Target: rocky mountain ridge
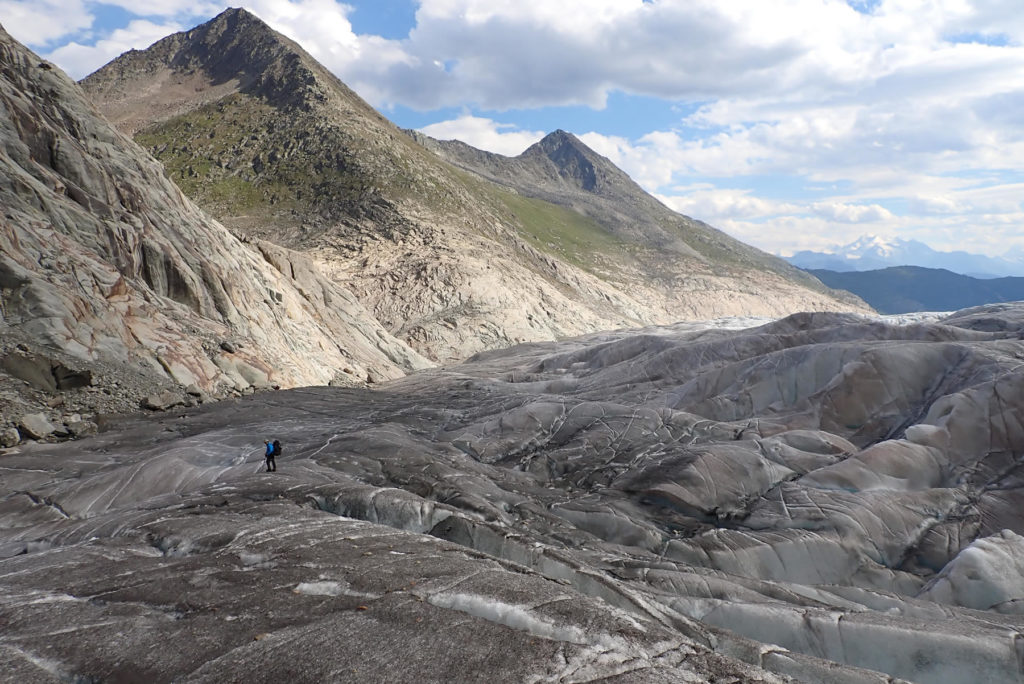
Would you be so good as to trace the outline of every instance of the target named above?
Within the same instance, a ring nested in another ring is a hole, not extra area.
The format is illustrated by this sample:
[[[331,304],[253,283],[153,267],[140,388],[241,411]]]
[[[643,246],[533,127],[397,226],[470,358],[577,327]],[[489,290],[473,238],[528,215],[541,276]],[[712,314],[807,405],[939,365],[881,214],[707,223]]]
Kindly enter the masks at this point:
[[[406,131],[416,140],[452,164],[488,179],[521,195],[536,198],[571,209],[590,218],[634,248],[644,249],[645,267],[652,276],[670,280],[674,275],[670,261],[681,256],[725,272],[737,267],[756,269],[767,275],[788,279],[820,291],[822,284],[787,262],[736,240],[703,222],[674,212],[644,190],[609,160],[595,152],[570,133],[558,129],[513,158],[476,149],[457,140],[440,141],[415,131]],[[843,291],[832,291],[832,295],[846,302],[851,309],[857,309],[861,303]]]
[[[728,253],[732,259],[800,280],[813,287],[815,283],[782,260],[739,242],[707,224],[674,212],[650,195],[608,159],[596,153],[571,133],[556,129],[515,158],[475,149],[458,140],[440,141],[415,131],[407,131],[413,138],[451,163],[525,195],[574,209],[592,218],[609,231],[633,242],[710,262]]]
[[[644,218],[626,205],[646,196],[622,173],[562,133],[551,138],[552,150],[537,149],[536,162],[546,161],[551,179],[558,179],[560,200],[525,194],[474,171],[452,166],[385,120],[296,45],[243,10],[229,10],[199,28],[164,39],[145,51],[128,53],[83,80],[82,85],[105,114],[163,161],[175,182],[234,231],[306,251],[324,271],[358,296],[389,331],[434,360],[449,361],[497,346],[625,326],[736,314],[780,315],[801,309],[867,309],[863,303],[839,296],[800,272],[738,243],[705,226],[690,246],[684,232],[698,224],[678,217],[663,225],[660,217]],[[273,79],[255,79],[256,65],[275,74]]]
[[[190,202],[166,177],[160,164],[101,117],[72,80],[0,31],[0,204],[5,209],[0,221],[0,389],[2,422],[17,423],[16,410],[41,411],[59,427],[64,418],[136,409],[145,396],[162,389],[175,390],[179,402],[261,388],[393,378],[430,364],[407,346],[390,336],[350,293],[322,276],[308,256],[262,240],[241,241]],[[92,378],[81,386],[60,387],[54,374],[58,368]]]

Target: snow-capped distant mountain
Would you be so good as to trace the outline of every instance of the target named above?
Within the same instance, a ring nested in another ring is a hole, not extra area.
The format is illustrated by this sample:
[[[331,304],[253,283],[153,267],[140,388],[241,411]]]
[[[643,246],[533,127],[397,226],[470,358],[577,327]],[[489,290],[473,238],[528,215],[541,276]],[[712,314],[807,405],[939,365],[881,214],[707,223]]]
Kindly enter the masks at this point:
[[[865,235],[846,245],[838,246],[827,252],[803,251],[786,258],[791,264],[804,269],[825,269],[841,272],[874,270],[897,266],[918,266],[928,268],[943,269],[977,278],[988,278],[1012,276],[1024,276],[1024,252],[1013,253],[1012,258],[1001,258],[969,253],[964,251],[944,252],[935,250],[920,241]]]

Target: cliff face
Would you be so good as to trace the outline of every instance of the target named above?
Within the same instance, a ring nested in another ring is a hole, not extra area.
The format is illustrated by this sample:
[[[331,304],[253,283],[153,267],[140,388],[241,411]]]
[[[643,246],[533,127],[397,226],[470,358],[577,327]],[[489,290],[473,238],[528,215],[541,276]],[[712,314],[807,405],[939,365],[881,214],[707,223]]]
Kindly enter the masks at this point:
[[[108,389],[104,403],[116,396],[135,406],[140,395],[153,388],[194,386],[206,394],[218,394],[255,387],[307,385],[344,377],[360,382],[368,373],[387,378],[427,364],[423,358],[387,334],[348,291],[322,277],[307,256],[268,243],[240,241],[186,198],[166,177],[160,164],[103,119],[74,82],[0,31],[0,203],[5,209],[0,221],[0,357],[43,356],[70,366],[94,367],[96,383]],[[4,364],[10,371],[26,364],[15,360]],[[100,408],[124,408],[118,402]]]
[[[352,290],[386,329],[429,357],[447,362],[485,349],[618,327],[735,314],[781,315],[798,310],[867,309],[860,301],[838,299],[817,281],[700,223],[672,213],[608,162],[567,133],[557,132],[510,165],[474,166],[443,152],[427,138],[414,139],[384,119],[303,50],[244,10],[229,10],[198,28],[166,38],[145,51],[127,53],[83,80],[82,85],[108,118],[162,160],[180,188],[234,231],[308,252],[335,281]]]

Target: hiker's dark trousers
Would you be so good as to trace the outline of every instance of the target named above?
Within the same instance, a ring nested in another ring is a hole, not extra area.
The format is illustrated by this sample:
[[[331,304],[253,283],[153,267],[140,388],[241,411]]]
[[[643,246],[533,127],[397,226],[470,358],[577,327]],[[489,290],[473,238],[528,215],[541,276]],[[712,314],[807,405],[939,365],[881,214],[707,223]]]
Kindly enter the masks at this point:
[[[266,462],[267,472],[275,472],[276,470],[275,458],[272,456],[266,456]]]

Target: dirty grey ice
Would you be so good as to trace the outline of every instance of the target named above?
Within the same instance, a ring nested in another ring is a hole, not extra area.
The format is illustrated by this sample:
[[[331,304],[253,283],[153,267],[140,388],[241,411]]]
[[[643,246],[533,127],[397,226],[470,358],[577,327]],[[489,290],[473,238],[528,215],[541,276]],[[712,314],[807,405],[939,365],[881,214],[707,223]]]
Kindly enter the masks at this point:
[[[1020,682],[1024,614],[1024,518],[1021,513],[1024,308],[999,305],[932,322],[901,325],[842,314],[800,314],[743,331],[679,326],[528,345],[481,355],[462,365],[423,371],[373,390],[323,387],[263,393],[186,410],[129,419],[92,438],[56,445],[28,444],[0,455],[0,650],[9,681],[283,681],[611,681]],[[286,445],[276,473],[262,473],[262,439],[273,436]]]

